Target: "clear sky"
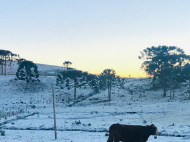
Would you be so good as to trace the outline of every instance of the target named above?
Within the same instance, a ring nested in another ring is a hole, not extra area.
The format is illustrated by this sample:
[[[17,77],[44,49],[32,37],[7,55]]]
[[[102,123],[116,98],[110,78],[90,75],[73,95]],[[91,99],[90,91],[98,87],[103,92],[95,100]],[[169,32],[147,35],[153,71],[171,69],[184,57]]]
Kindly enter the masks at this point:
[[[190,0],[0,0],[0,49],[9,50],[28,60],[32,60],[34,63],[38,63],[63,66],[62,65],[64,61],[69,61],[73,63],[71,67],[92,73],[100,73],[105,69],[114,69],[117,75],[128,78],[129,74],[133,77],[141,77],[147,75],[140,69],[141,63],[144,61],[138,59],[140,52],[147,47],[163,45],[172,46],[176,46],[183,49],[186,54],[190,55]]]

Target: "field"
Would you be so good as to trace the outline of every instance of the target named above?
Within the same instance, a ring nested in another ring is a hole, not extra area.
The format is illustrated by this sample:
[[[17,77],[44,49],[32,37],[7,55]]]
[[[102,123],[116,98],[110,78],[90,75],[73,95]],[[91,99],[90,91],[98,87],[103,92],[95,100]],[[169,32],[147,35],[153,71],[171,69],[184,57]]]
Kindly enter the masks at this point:
[[[114,123],[137,125],[146,125],[155,124],[159,130],[160,134],[155,140],[155,136],[150,136],[148,140],[150,142],[186,142],[190,141],[190,115],[189,110],[190,104],[188,98],[188,83],[182,83],[180,88],[175,90],[175,95],[173,99],[170,99],[168,90],[166,98],[162,97],[163,92],[161,89],[155,90],[150,90],[150,79],[125,79],[125,89],[121,89],[116,87],[112,90],[112,102],[107,102],[107,90],[101,92],[90,96],[91,90],[89,89],[77,89],[77,95],[81,101],[74,105],[72,100],[73,94],[71,89],[69,93],[65,90],[55,86],[55,76],[40,76],[41,83],[35,83],[35,86],[30,85],[28,90],[24,90],[24,82],[14,80],[15,76],[13,75],[8,76],[0,76],[0,86],[1,90],[0,95],[0,129],[5,131],[5,136],[0,136],[0,141],[5,142],[38,142],[49,142],[53,141],[58,142],[107,142],[109,126]],[[55,140],[53,128],[54,122],[53,116],[52,93],[52,86],[54,87],[56,99],[56,109],[57,139]],[[130,93],[132,89],[133,94]]]

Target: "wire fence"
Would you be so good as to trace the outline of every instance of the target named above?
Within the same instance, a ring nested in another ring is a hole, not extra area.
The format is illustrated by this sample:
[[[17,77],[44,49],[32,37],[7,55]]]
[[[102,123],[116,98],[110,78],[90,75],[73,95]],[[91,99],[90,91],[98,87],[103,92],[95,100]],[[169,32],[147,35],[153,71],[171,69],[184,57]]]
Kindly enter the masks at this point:
[[[9,117],[14,116],[19,114],[24,113],[28,111],[28,107],[30,106],[26,105],[17,105],[19,106],[15,105],[13,106],[4,106],[0,107],[0,119],[3,118],[7,119]]]

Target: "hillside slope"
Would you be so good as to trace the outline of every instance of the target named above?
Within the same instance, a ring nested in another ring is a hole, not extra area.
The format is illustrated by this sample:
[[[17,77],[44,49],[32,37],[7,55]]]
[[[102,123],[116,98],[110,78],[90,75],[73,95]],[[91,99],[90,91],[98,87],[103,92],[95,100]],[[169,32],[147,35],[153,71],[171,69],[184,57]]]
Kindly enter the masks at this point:
[[[40,82],[29,86],[28,90],[24,90],[25,82],[21,81],[14,81],[15,75],[9,76],[0,76],[0,114],[0,127],[6,131],[6,135],[4,137],[0,136],[0,141],[22,141],[20,142],[29,141],[53,141],[53,132],[48,130],[53,130],[53,120],[52,97],[52,86],[54,87],[54,91],[56,98],[56,112],[58,135],[57,142],[61,141],[68,142],[72,141],[77,142],[81,141],[86,142],[106,141],[108,137],[104,136],[107,132],[110,125],[114,123],[130,124],[135,125],[148,125],[154,123],[162,134],[155,139],[152,135],[149,139],[150,142],[186,141],[190,141],[190,125],[189,100],[187,100],[188,96],[188,87],[187,83],[182,83],[180,88],[175,90],[175,96],[171,101],[169,95],[169,89],[167,92],[167,97],[162,97],[162,89],[154,90],[150,90],[150,80],[146,79],[125,79],[125,89],[121,89],[115,86],[112,90],[112,102],[107,102],[107,90],[101,92],[85,99],[70,108],[68,105],[73,103],[73,90],[61,89],[54,84],[56,80],[55,76],[40,76]],[[80,88],[82,89],[77,89],[77,97],[86,96],[92,92],[90,89]]]

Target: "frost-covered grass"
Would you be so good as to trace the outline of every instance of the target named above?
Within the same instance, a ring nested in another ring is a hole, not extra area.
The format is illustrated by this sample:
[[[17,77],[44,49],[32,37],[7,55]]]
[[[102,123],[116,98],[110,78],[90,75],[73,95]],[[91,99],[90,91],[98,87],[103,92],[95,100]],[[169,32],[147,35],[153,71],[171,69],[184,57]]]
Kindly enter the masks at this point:
[[[136,125],[149,125],[154,123],[162,134],[155,139],[152,135],[147,141],[154,142],[186,142],[190,141],[190,115],[189,110],[190,104],[188,99],[187,101],[188,94],[187,93],[188,87],[185,83],[181,84],[181,88],[176,90],[174,99],[170,100],[168,90],[166,99],[162,97],[162,90],[149,90],[150,87],[148,79],[126,79],[125,89],[113,88],[112,93],[112,100],[110,103],[106,101],[107,99],[107,89],[84,100],[69,108],[68,105],[73,103],[72,99],[73,97],[73,93],[71,89],[68,95],[67,90],[63,90],[55,86],[55,77],[53,76],[40,77],[41,82],[34,85],[34,87],[30,86],[29,90],[24,89],[22,81],[15,81],[13,76],[0,76],[0,86],[1,90],[0,95],[0,109],[3,114],[9,114],[6,112],[15,112],[15,115],[5,117],[1,117],[0,121],[1,127],[5,132],[5,136],[0,136],[0,141],[23,142],[31,141],[36,142],[38,141],[43,142],[53,141],[60,142],[105,142],[109,136],[105,136],[111,124],[116,123]],[[54,86],[56,98],[56,110],[57,130],[58,139],[54,141],[53,122],[52,93],[52,85]],[[77,90],[78,91],[77,96],[81,95],[86,96],[91,92],[91,90],[82,88]],[[70,102],[64,101],[60,101],[60,99],[67,100],[68,96],[71,100]],[[24,108],[23,112],[18,113],[20,108]],[[134,91],[132,96],[130,90]]]

